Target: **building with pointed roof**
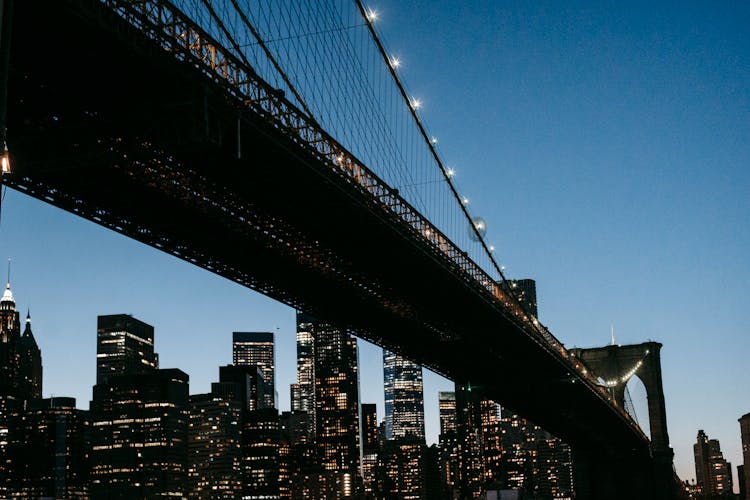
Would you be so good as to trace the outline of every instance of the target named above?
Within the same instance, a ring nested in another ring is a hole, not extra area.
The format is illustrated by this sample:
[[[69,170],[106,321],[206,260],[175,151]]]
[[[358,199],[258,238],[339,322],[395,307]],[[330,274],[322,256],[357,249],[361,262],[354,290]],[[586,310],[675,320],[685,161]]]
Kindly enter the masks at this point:
[[[40,399],[42,396],[42,371],[43,373],[41,352],[32,333],[30,312],[27,311],[26,323],[24,331],[20,338],[18,345],[19,355],[19,375],[18,380],[19,390],[25,399]]]
[[[20,319],[9,281],[0,301],[0,397],[12,398],[19,401],[41,398],[42,392],[42,366],[41,353],[31,329],[31,316],[27,313],[25,329],[22,335],[20,328]]]

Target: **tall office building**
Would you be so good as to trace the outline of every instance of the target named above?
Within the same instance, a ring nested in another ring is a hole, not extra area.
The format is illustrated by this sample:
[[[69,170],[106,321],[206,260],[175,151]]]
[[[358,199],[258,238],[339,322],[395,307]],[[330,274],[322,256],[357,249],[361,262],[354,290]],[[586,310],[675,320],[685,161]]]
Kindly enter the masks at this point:
[[[386,439],[409,437],[424,440],[425,435],[424,424],[424,411],[422,373],[422,367],[397,354],[383,350],[385,407]]]
[[[89,476],[89,421],[88,412],[77,409],[75,399],[55,397],[46,399],[34,399],[28,402],[26,408],[15,411],[12,417],[13,439],[10,445],[9,455],[11,462],[11,469],[8,496],[16,498],[89,498],[88,484]]]
[[[188,375],[177,369],[159,369],[150,373],[110,376],[106,383],[94,385],[94,393],[91,405],[92,432],[91,477],[92,496],[99,498],[136,498],[183,495],[187,483],[188,403]]]
[[[318,452],[318,463],[323,472],[318,487],[326,491],[336,491],[336,497],[345,498],[358,494],[360,487],[359,460],[360,456],[359,439],[359,392],[357,346],[356,339],[346,332],[326,323],[319,322],[308,316],[298,316],[298,321],[304,320],[313,336],[315,387],[315,407],[316,437]]]
[[[243,487],[242,498],[246,500],[279,499],[280,495],[279,481],[280,469],[279,456],[280,440],[280,420],[277,408],[272,407],[249,411],[245,422],[243,432]]]
[[[458,495],[460,468],[459,455],[459,447],[457,429],[457,413],[455,392],[439,392],[439,408],[440,426],[438,460],[443,497],[454,498]]]
[[[305,411],[308,415],[308,430],[310,436],[314,436],[316,427],[315,408],[315,356],[313,331],[315,319],[310,316],[298,311],[296,316],[297,324],[296,342],[297,348],[297,383],[292,385],[292,411]]]
[[[275,407],[275,375],[274,334],[271,332],[233,332],[233,364],[238,365],[255,365],[260,368],[266,385],[266,391],[261,408],[270,408]]]
[[[698,430],[697,441],[694,445],[694,452],[697,484],[702,490],[704,498],[722,498],[732,492],[732,488],[731,465],[726,462],[721,451],[719,441],[715,439],[709,439],[703,430]]]
[[[406,436],[386,441],[380,454],[379,464],[382,470],[379,488],[385,498],[392,498],[416,500],[425,498],[425,476],[427,468],[426,460],[427,450],[424,440],[413,436]]]
[[[18,344],[20,339],[20,320],[13,295],[10,288],[10,283],[8,283],[0,301],[0,396],[6,397],[17,398],[19,358]]]
[[[375,404],[361,404],[362,451],[361,466],[361,470],[364,484],[365,494],[372,495],[375,493],[377,480],[376,475],[376,471],[378,463],[379,447],[377,413]]]
[[[745,500],[750,500],[750,494],[747,493],[747,489],[750,488],[750,413],[747,413],[738,420],[740,425],[742,449],[743,457],[742,474],[739,478],[740,485],[742,486],[745,493]]]
[[[446,392],[442,391],[438,393],[440,428],[440,434],[445,434],[456,431],[456,401],[455,392]]]
[[[42,395],[42,376],[43,370],[41,352],[36,342],[31,329],[31,320],[30,313],[27,312],[25,328],[18,345],[19,353],[18,382],[20,394],[26,399],[41,399]]]
[[[19,402],[41,397],[42,389],[42,366],[41,353],[37,345],[31,330],[31,318],[27,312],[26,325],[22,335],[20,329],[20,318],[9,282],[0,300],[0,397],[13,399]]]
[[[282,412],[279,421],[280,440],[279,447],[279,497],[284,498],[305,498],[312,495],[305,496],[304,487],[305,478],[314,478],[317,472],[315,468],[315,447],[309,435],[307,421],[308,413],[299,411]]]
[[[457,432],[459,467],[459,475],[458,490],[462,498],[479,498],[484,492],[484,471],[482,411],[483,400],[476,390],[472,390],[471,386],[456,383],[455,392],[457,415]]]
[[[125,314],[98,316],[97,327],[97,384],[105,383],[112,376],[143,373],[149,373],[158,368],[158,356],[154,351],[154,327]]]
[[[242,420],[243,408],[241,399],[209,393],[190,396],[188,430],[188,497],[205,499],[216,498],[239,498],[242,494],[242,461],[243,457],[242,440]]]

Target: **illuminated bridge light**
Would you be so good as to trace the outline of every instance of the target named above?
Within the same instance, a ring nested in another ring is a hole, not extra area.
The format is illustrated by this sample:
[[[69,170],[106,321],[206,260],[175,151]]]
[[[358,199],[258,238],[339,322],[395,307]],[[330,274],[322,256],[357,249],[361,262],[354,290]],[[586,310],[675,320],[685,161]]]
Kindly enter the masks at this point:
[[[401,66],[401,62],[399,58],[394,56],[390,58],[390,63],[393,68],[398,68]]]
[[[373,22],[377,21],[378,17],[378,12],[372,9],[368,9],[366,16],[368,21],[372,23]]]
[[[456,174],[455,170],[452,168],[448,168],[446,171],[446,176],[449,178],[451,178],[455,176]]]
[[[411,107],[415,110],[420,109],[422,105],[422,101],[421,100],[416,98],[412,98],[410,102]]]

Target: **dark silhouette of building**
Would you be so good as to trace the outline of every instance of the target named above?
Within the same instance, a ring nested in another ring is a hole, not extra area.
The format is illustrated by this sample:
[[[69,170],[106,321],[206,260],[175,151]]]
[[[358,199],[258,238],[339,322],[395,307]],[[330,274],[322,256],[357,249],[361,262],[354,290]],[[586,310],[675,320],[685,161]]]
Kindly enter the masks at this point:
[[[750,494],[748,494],[747,490],[750,486],[750,412],[738,419],[740,425],[743,460],[743,465],[738,468],[738,472],[739,484],[741,492],[741,498],[743,498],[742,494],[744,491],[744,500],[750,500]],[[739,473],[740,467],[742,468],[742,474]]]
[[[227,399],[239,400],[244,412],[261,408],[267,401],[266,395],[267,395],[268,386],[263,380],[263,376],[260,367],[253,365],[227,365],[219,367],[219,382],[212,383],[212,393]]]
[[[97,384],[107,383],[108,377],[128,374],[149,373],[158,368],[158,356],[154,351],[154,327],[125,314],[98,316],[97,325]]]
[[[18,383],[20,395],[26,399],[41,399],[42,395],[42,376],[43,372],[41,352],[36,342],[31,329],[31,319],[30,312],[27,312],[26,322],[24,331],[18,343],[19,359]]]
[[[275,375],[274,334],[270,332],[233,332],[233,364],[239,366],[246,365],[259,367],[266,385],[260,408],[275,408]]]
[[[14,414],[26,407],[28,401],[41,397],[42,389],[42,366],[41,353],[31,332],[30,315],[27,314],[26,327],[22,335],[20,328],[20,316],[9,283],[7,283],[6,288],[0,300],[0,497],[5,497],[10,491],[10,486],[14,480],[11,461],[12,446],[19,441],[18,430],[14,425]]]
[[[422,367],[395,353],[384,350],[383,354],[386,439],[393,439],[407,436],[424,440],[425,435],[424,424],[424,410],[422,372]]]
[[[741,500],[747,500],[747,484],[745,474],[745,469],[744,465],[737,465],[739,494],[738,499]]]
[[[377,410],[375,404],[361,404],[362,437],[362,445],[363,453],[372,452],[377,452],[378,446],[378,433]]]
[[[694,445],[694,451],[696,474],[696,482],[702,492],[702,498],[708,500],[725,498],[732,493],[731,464],[726,462],[721,451],[719,441],[715,439],[709,439],[704,430],[698,430],[697,441]]]
[[[88,498],[90,444],[89,439],[89,421],[88,412],[76,409],[74,398],[58,398],[36,399],[29,401],[26,407],[17,409],[11,417],[13,440],[10,444],[9,455],[11,466],[11,480],[8,486],[8,496],[18,498]]]

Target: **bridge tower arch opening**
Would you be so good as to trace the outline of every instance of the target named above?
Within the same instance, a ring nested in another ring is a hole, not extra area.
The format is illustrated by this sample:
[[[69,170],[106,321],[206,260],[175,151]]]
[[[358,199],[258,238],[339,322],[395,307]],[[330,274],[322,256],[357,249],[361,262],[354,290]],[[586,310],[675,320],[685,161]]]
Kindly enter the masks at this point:
[[[570,352],[584,363],[595,376],[600,377],[619,405],[625,408],[625,389],[631,378],[636,377],[642,382],[646,391],[648,412],[648,423],[652,449],[656,451],[670,451],[661,368],[660,351],[663,344],[656,342],[647,342],[642,344],[626,345],[612,345],[596,348],[574,348]]]
[[[634,374],[630,379],[625,382],[625,409],[636,421],[648,438],[651,439],[649,411],[648,410],[648,393],[644,384],[638,374]]]

